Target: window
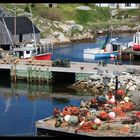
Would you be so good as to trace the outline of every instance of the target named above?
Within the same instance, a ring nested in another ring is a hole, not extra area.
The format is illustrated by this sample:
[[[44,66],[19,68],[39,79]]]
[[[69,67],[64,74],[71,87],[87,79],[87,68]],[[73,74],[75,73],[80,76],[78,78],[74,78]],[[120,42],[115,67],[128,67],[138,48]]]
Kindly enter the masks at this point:
[[[49,4],[49,6],[51,9],[53,5],[51,4]]]
[[[131,3],[125,3],[125,7],[131,7]]]
[[[26,54],[30,54],[30,51],[26,51]]]

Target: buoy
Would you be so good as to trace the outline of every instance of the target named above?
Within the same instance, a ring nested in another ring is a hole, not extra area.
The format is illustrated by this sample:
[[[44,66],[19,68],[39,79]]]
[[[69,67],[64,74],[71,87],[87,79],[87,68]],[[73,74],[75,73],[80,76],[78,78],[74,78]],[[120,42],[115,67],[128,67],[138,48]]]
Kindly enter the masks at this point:
[[[109,101],[110,104],[114,104],[116,101],[114,96],[112,96],[112,97]]]
[[[69,120],[71,116],[70,115],[66,115],[64,118],[65,121],[68,122],[69,122]]]
[[[109,100],[109,96],[107,95],[105,95],[105,99],[108,101]]]
[[[129,97],[124,97],[124,101],[127,102],[129,102]]]
[[[99,125],[103,123],[102,122],[99,118],[95,118],[94,123]]]
[[[105,104],[107,101],[105,97],[105,96],[102,95],[97,97],[98,102]]]
[[[109,112],[108,114],[111,119],[114,119],[115,117],[115,112]]]
[[[121,96],[123,96],[125,94],[124,90],[119,89],[118,91],[117,89],[117,94]]]
[[[97,124],[93,124],[92,128],[95,130],[99,129],[98,128],[98,125]]]
[[[124,101],[120,101],[120,104],[124,104],[126,102]]]
[[[82,121],[80,124],[81,127],[82,125],[85,121]]]

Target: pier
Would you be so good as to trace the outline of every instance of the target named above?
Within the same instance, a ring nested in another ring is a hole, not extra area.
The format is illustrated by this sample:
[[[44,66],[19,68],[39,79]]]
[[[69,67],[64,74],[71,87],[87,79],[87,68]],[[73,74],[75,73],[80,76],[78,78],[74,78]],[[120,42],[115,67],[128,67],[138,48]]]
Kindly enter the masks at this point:
[[[132,47],[127,49],[126,49],[122,51],[122,58],[128,59],[132,59],[136,56],[140,56],[140,51],[134,51]]]
[[[0,64],[0,70],[9,70],[9,76],[10,76],[12,80],[16,82],[16,80],[21,79],[25,80],[29,82],[46,82],[48,83],[56,79],[52,79],[54,78],[54,73],[57,74],[64,74],[60,76],[62,76],[66,77],[66,79],[68,74],[70,78],[70,74],[74,75],[75,77],[74,76],[75,81],[86,80],[92,75],[95,73],[97,73],[98,70],[105,72],[107,71],[111,73],[114,71],[117,72],[133,71],[137,71],[137,73],[140,69],[140,66],[136,65],[126,65],[112,64],[102,65],[102,63],[93,63],[75,62],[70,62],[69,66],[67,67],[58,67],[51,65],[54,63],[51,61],[44,61],[32,60],[32,62],[29,62],[29,60],[21,60],[17,63],[9,64]],[[61,77],[60,78],[61,81]]]

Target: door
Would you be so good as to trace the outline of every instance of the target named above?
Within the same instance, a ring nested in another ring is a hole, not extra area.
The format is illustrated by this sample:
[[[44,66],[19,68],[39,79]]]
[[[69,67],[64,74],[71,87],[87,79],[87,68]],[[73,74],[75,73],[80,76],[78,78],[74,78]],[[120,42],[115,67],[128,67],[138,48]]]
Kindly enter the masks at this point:
[[[19,34],[19,42],[22,42],[22,34]]]

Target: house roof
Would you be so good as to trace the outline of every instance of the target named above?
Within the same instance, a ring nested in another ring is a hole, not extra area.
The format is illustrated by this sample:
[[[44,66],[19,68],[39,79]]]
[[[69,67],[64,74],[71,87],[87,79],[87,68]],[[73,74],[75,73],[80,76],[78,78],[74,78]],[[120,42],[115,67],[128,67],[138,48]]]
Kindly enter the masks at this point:
[[[33,27],[34,26],[35,33],[40,33],[39,29],[33,24],[33,25],[32,27],[32,21],[28,18],[23,16],[21,17],[16,17],[16,30],[16,34],[28,34],[33,33]],[[5,22],[7,27],[12,34],[14,34],[14,19],[15,17],[5,17],[4,20]],[[1,21],[2,19],[3,18],[0,19]]]

